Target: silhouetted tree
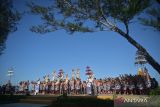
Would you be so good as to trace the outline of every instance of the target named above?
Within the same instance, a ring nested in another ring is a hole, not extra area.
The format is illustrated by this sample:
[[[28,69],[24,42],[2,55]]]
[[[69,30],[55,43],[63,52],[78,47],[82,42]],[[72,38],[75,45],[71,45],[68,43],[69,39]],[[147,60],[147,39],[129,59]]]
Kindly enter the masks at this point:
[[[41,19],[43,20],[43,24],[38,25],[34,26],[31,27],[31,31],[38,33],[45,33],[63,29],[70,33],[79,32],[89,32],[104,31],[109,30],[117,33],[124,38],[131,44],[139,50],[143,52],[146,59],[151,66],[158,71],[159,75],[160,73],[160,66],[158,62],[149,54],[145,48],[132,38],[132,37],[129,33],[129,25],[133,19],[148,7],[150,6],[150,1],[148,0],[57,0],[53,0],[49,6],[44,6],[33,3],[34,2],[27,4],[30,8],[32,13],[36,15],[40,15]],[[118,28],[117,22],[119,22],[123,23],[127,31],[123,31],[119,26]]]
[[[156,0],[157,2],[158,3],[153,6],[155,7],[152,7],[146,10],[146,14],[150,17],[148,18],[142,18],[144,17],[139,18],[142,24],[148,26],[155,28],[157,31],[160,31],[160,0]]]
[[[19,12],[18,12],[14,9],[12,5],[12,1],[10,0],[0,0],[0,55],[2,54],[4,49],[5,49],[5,41],[6,41],[9,34],[9,33],[13,32],[17,30],[17,26],[16,28],[17,22],[20,20],[20,16]]]

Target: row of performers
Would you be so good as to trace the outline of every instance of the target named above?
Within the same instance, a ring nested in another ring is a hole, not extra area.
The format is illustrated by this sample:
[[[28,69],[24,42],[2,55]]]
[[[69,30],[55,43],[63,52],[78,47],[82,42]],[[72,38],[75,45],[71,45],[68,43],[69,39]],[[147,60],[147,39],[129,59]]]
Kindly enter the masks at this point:
[[[29,81],[23,82],[26,83],[22,85],[22,83],[20,86],[21,92],[24,92],[28,90],[29,89],[29,85],[31,84],[32,88],[31,89],[31,93],[36,94],[61,94],[65,93],[70,94],[88,94],[92,95],[103,94],[111,94],[115,92],[121,94],[148,94],[151,88],[155,88],[157,87],[156,82],[155,80],[151,78],[147,78],[143,76],[139,75],[124,75],[119,77],[113,78],[102,79],[96,80],[96,78],[92,79],[87,79],[87,81],[82,81],[79,79],[75,79],[60,81],[51,81],[45,82],[47,81],[41,81],[33,82],[29,83]]]
[[[29,90],[30,84],[31,86],[31,91],[29,92],[36,94],[61,94],[65,93],[72,94],[87,94],[91,93],[91,88],[87,90],[87,86],[89,87],[91,87],[91,82],[89,83],[88,81],[88,83],[85,81],[82,82],[80,79],[74,79],[70,80],[66,80],[52,81],[47,81],[49,82],[43,81],[32,81],[31,83],[28,81],[24,81],[20,82],[19,86],[20,92],[18,93],[24,93]],[[90,83],[90,86],[89,85]]]

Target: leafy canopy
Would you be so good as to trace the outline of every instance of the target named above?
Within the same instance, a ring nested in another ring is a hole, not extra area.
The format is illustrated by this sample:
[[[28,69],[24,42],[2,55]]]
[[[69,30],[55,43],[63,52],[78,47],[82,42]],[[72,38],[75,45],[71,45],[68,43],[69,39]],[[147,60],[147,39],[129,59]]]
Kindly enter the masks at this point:
[[[40,33],[52,32],[56,30],[63,29],[70,33],[79,32],[89,32],[110,30],[114,30],[117,21],[124,23],[126,27],[128,34],[128,25],[133,18],[139,14],[145,9],[149,6],[149,0],[57,0],[53,0],[49,6],[45,6],[36,4],[32,2],[33,3],[27,3],[31,10],[31,13],[36,15],[40,15],[42,20],[43,20],[43,23],[39,25],[32,26],[31,31],[35,32]]]
[[[20,21],[20,16],[19,12],[14,9],[13,10],[12,1],[10,0],[0,0],[0,54],[2,54],[2,53],[5,48],[5,42],[10,32],[13,32],[17,30],[16,24],[17,26],[19,19]]]
[[[149,16],[149,18],[143,17],[139,18],[139,19],[143,25],[153,27],[155,30],[160,31],[160,0],[155,0],[157,1],[156,5],[155,3],[153,8],[153,5],[151,8],[147,9],[145,13]]]

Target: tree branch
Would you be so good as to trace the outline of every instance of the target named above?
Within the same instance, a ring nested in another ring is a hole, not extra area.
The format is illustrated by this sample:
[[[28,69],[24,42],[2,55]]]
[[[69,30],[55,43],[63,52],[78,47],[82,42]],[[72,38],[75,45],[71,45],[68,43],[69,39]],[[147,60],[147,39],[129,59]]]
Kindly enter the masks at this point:
[[[127,36],[129,33],[129,29],[128,22],[125,21],[124,24],[125,24],[126,32]]]
[[[99,22],[103,25],[110,29],[111,30],[113,30],[115,26],[115,25],[111,23],[112,22],[108,20],[105,16],[101,7],[99,7],[100,9],[102,18],[106,21],[104,22],[100,20],[96,20]],[[65,2],[69,7],[74,9],[75,10],[76,10],[81,13],[85,15],[88,15],[88,13],[86,13],[78,9],[69,3],[68,1],[64,0],[64,4]],[[90,18],[94,20],[96,19]],[[105,24],[105,22],[106,22],[106,23]]]
[[[102,8],[100,9],[102,17],[106,22],[109,26],[114,27],[115,25],[111,23],[112,22],[108,20],[105,16],[103,12]]]
[[[159,74],[160,74],[160,64],[155,60],[154,59],[147,51],[144,47],[134,40],[131,36],[127,34],[117,27],[115,27],[115,31],[123,37],[130,43],[139,50],[143,52],[146,59],[150,65],[152,65],[153,68],[156,69]]]

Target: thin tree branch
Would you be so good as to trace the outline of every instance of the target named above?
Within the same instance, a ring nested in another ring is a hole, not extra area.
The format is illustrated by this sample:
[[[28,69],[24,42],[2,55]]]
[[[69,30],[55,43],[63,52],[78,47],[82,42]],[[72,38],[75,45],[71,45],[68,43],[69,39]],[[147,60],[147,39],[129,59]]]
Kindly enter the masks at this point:
[[[125,23],[126,32],[127,36],[129,33],[129,27],[127,22],[125,20],[124,25]]]
[[[115,25],[110,22],[105,16],[102,10],[102,8],[100,10],[101,11],[101,15],[105,21],[105,22],[102,21],[100,20],[97,21],[99,22],[110,29],[110,30],[113,30],[115,28]],[[73,5],[71,5],[68,1],[64,0],[64,3],[66,3],[70,8],[73,8],[74,10],[77,10],[79,12],[85,15],[88,15],[89,14],[82,11],[73,6]],[[94,18],[93,20],[95,20]],[[105,23],[106,22],[106,23]]]
[[[99,7],[100,9],[102,18],[106,21],[108,25],[113,27],[117,25],[111,23],[111,21],[108,21],[110,20],[106,18],[103,11],[101,7]]]

